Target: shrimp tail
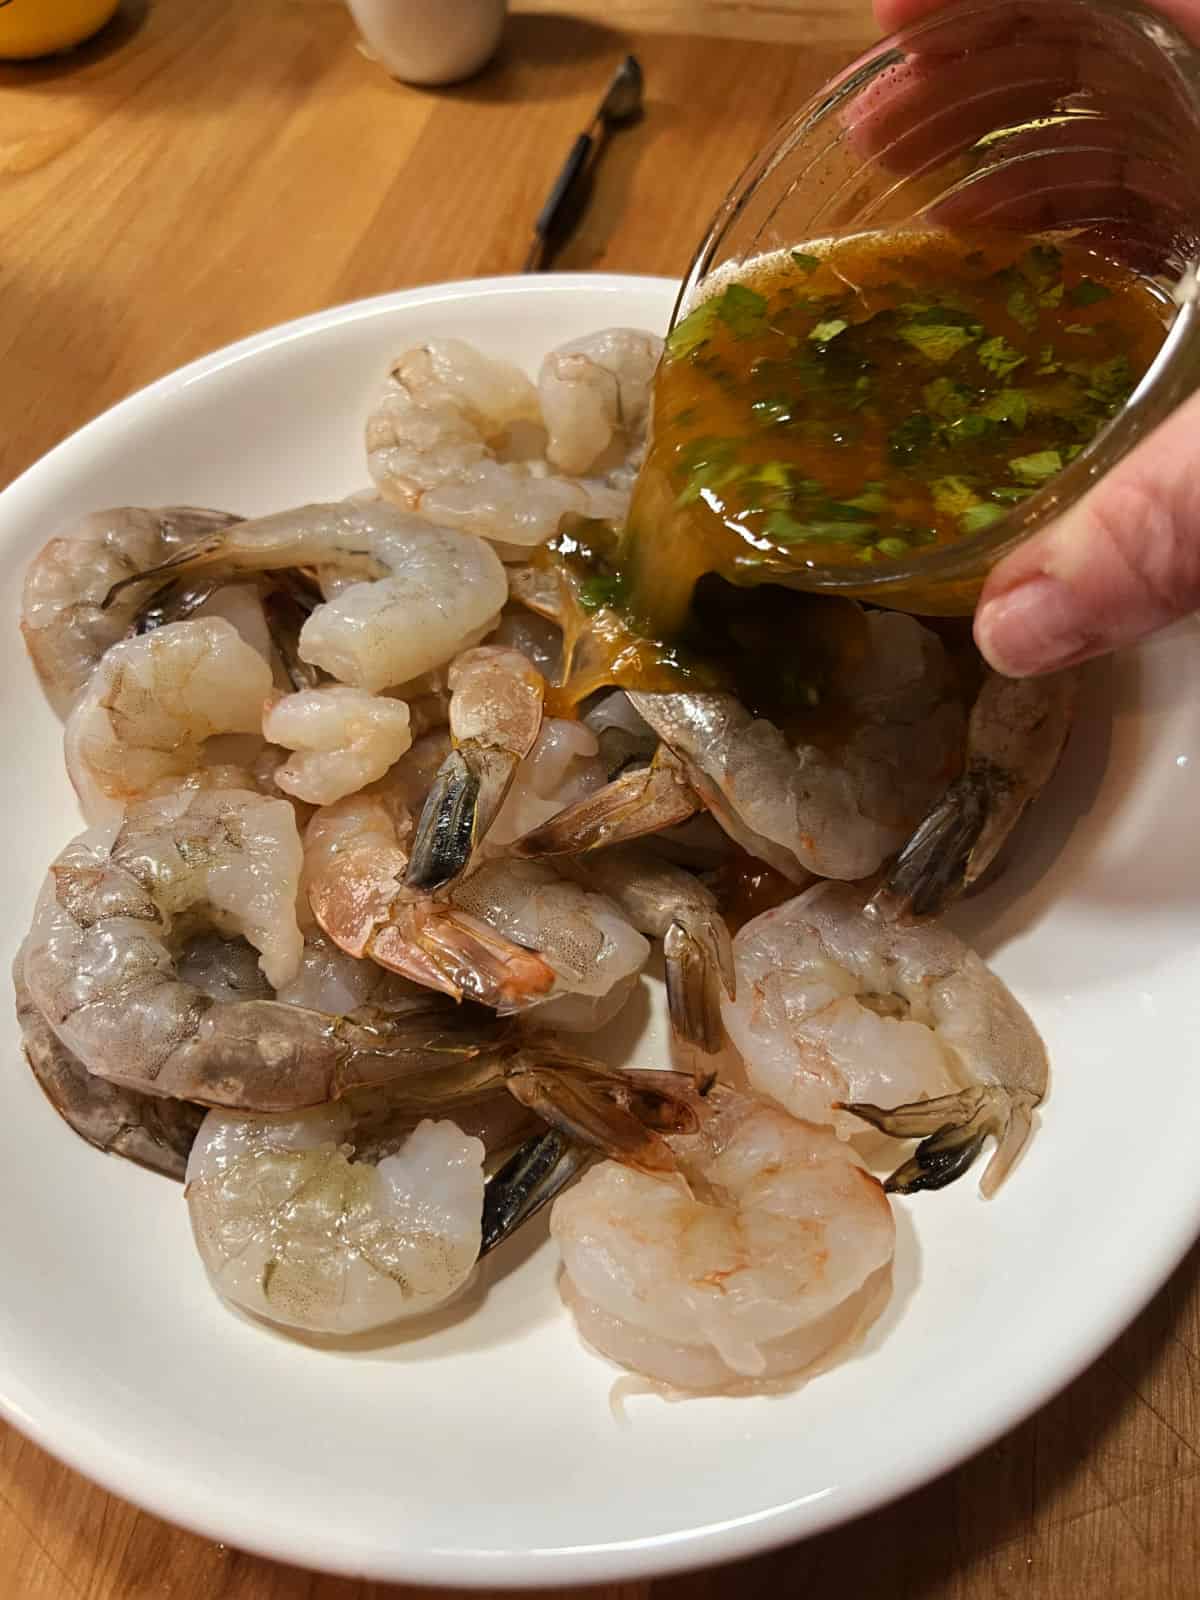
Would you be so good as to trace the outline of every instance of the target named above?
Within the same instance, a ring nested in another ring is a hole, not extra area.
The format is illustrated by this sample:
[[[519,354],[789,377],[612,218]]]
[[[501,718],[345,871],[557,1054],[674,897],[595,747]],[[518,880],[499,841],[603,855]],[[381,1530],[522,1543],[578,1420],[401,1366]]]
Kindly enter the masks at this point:
[[[465,871],[480,839],[487,833],[509,790],[519,762],[513,753],[469,740],[450,752],[438,771],[424,805],[414,835],[405,882],[412,889],[430,892],[447,886]]]
[[[525,857],[572,855],[629,840],[684,822],[704,808],[690,781],[683,765],[665,745],[660,745],[650,765],[627,771],[594,794],[564,809],[511,845],[512,853]]]
[[[467,996],[506,1015],[547,998],[557,983],[557,973],[540,955],[510,941],[467,912],[440,907],[432,914],[422,905],[413,905],[402,915],[377,930],[367,950],[371,957],[382,965],[422,983],[429,983],[457,999]]]
[[[884,1182],[886,1192],[906,1194],[945,1188],[972,1167],[989,1135],[997,1144],[980,1182],[980,1194],[989,1198],[1007,1175],[1028,1138],[1032,1127],[1032,1113],[1039,1097],[1026,1090],[1012,1090],[996,1085],[980,1085],[954,1094],[887,1109],[861,1102],[840,1106],[891,1137],[922,1139],[912,1156]]]
[[[882,883],[865,907],[867,914],[885,922],[937,915],[979,875],[972,868],[973,857],[990,812],[989,784],[985,775],[972,770],[952,784],[925,817],[887,869]]]
[[[677,918],[669,926],[663,944],[668,1006],[672,1027],[677,1036],[699,1048],[705,1054],[715,1054],[721,1047],[724,1035],[721,1013],[720,988],[733,998],[736,991],[729,934],[720,918],[691,919],[690,927]]]
[[[481,1258],[506,1239],[554,1199],[593,1158],[594,1152],[555,1129],[549,1129],[525,1141],[504,1164],[485,1180],[480,1254]]]

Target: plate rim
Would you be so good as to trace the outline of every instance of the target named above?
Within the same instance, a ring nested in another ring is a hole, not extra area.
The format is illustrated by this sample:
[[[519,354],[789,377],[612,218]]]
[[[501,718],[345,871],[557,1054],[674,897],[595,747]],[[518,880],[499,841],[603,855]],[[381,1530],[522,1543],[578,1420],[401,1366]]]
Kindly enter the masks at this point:
[[[1190,1209],[1181,1207],[1174,1230],[1165,1230],[1137,1263],[1127,1264],[1123,1295],[1030,1385],[1017,1404],[982,1394],[979,1406],[946,1443],[813,1500],[785,1502],[723,1522],[662,1534],[545,1550],[374,1547],[369,1553],[316,1528],[302,1538],[262,1526],[254,1507],[234,1507],[202,1481],[138,1473],[138,1458],[41,1399],[17,1372],[0,1370],[0,1416],[35,1444],[98,1487],[186,1531],[272,1560],[357,1579],[463,1588],[539,1588],[641,1580],[723,1565],[828,1531],[925,1487],[1018,1426],[1076,1379],[1140,1315],[1200,1235],[1200,1184]],[[459,279],[394,291],[336,305],[257,331],[172,370],[125,396],[67,436],[0,490],[0,520],[6,520],[56,469],[64,455],[95,444],[156,401],[296,340],[387,313],[491,296],[503,299],[639,291],[677,292],[677,280],[657,275],[596,272]]]

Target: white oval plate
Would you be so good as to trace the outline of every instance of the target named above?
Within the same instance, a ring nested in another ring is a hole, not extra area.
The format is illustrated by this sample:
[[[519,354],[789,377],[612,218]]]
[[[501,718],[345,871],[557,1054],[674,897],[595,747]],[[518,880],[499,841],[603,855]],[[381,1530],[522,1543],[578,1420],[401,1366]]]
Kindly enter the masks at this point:
[[[156,1513],[223,1541],[285,1559],[369,1578],[463,1585],[560,1584],[643,1577],[746,1554],[818,1531],[877,1505],[952,1466],[1039,1405],[1098,1353],[1162,1282],[1199,1227],[1200,988],[1195,975],[1200,859],[1194,843],[1200,740],[1196,633],[1186,626],[1092,673],[1070,752],[1005,878],[956,917],[1031,1011],[1052,1050],[1053,1092],[1028,1155],[994,1203],[981,1202],[971,1181],[900,1204],[896,1297],[862,1352],[788,1396],[667,1403],[645,1393],[611,1406],[615,1370],[583,1348],[556,1296],[555,1255],[542,1227],[496,1255],[468,1300],[416,1335],[362,1340],[339,1350],[289,1339],[230,1313],[207,1287],[176,1186],[88,1149],[55,1118],[23,1064],[8,1004],[0,1008],[6,1110],[0,1128],[0,1404],[10,1421],[79,1470]],[[16,629],[21,574],[33,551],[71,516],[110,504],[192,502],[253,513],[350,492],[365,482],[361,434],[368,401],[391,355],[432,335],[458,335],[532,367],[549,346],[608,324],[665,326],[675,287],[662,279],[568,276],[459,284],[388,296],[308,318],[231,347],[136,394],[60,446],[0,496],[1,720],[8,741],[1,792],[3,959],[11,960],[46,865],[79,824],[61,762],[58,725],[42,701]],[[638,1059],[663,1063],[661,1017],[642,1009]]]

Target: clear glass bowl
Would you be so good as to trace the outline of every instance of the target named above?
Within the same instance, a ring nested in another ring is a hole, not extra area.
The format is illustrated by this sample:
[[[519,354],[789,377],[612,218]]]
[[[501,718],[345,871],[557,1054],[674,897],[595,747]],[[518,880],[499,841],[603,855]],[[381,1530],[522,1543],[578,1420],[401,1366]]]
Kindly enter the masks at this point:
[[[851,594],[885,605],[924,613],[963,614],[971,611],[986,573],[1003,555],[1064,510],[1200,385],[1200,318],[1196,274],[1200,243],[1200,53],[1159,16],[1112,0],[966,0],[885,40],[845,70],[792,118],[743,173],[714,218],[683,282],[672,325],[703,297],[714,273],[781,248],[882,230],[967,226],[1077,241],[1135,269],[1161,291],[1172,328],[1155,362],[1122,410],[1063,473],[982,533],[890,564],[811,567],[772,581]]]

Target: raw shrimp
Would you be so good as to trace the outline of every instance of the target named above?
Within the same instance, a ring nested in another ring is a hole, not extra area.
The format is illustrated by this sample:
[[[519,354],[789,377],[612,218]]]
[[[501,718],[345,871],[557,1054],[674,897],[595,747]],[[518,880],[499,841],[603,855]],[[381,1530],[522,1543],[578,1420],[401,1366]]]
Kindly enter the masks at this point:
[[[528,857],[574,855],[669,828],[691,818],[705,806],[688,769],[666,744],[658,745],[649,764],[634,759],[612,781],[560,809],[513,844],[514,854]]]
[[[180,1101],[160,1098],[117,1086],[89,1072],[65,1046],[33,1002],[23,977],[24,948],[13,963],[17,1018],[26,1057],[45,1096],[67,1124],[86,1141],[103,1152],[118,1155],[171,1178],[183,1180],[189,1150],[204,1116],[203,1108]]]
[[[1015,680],[989,672],[978,695],[968,723],[966,770],[934,805],[888,869],[884,882],[870,903],[871,913],[885,917],[935,915],[986,872],[1028,806],[1036,799],[1056,769],[1071,728],[1079,674],[1074,669],[1043,677]]]
[[[539,1001],[538,1021],[565,1029],[587,1031],[603,1026],[625,1004],[650,954],[649,944],[611,900],[565,880],[546,863],[501,858],[486,863],[457,884],[451,894],[453,904],[505,938],[535,954],[554,974],[553,986]]]
[[[372,1165],[352,1160],[343,1152],[354,1125],[348,1108],[334,1103],[287,1120],[213,1111],[205,1119],[188,1160],[186,1194],[195,1242],[217,1293],[245,1309],[291,1328],[340,1334],[355,1333],[433,1309],[451,1297],[470,1278],[481,1249],[484,1144],[447,1121],[420,1123],[398,1152]]]
[[[689,778],[711,812],[737,843],[802,886],[811,875],[854,880],[874,872],[903,839],[943,786],[962,749],[963,718],[943,648],[936,636],[905,614],[880,611],[866,615],[867,649],[862,663],[838,684],[839,697],[851,712],[851,732],[838,746],[790,740],[772,723],[752,717],[732,695],[717,693],[630,694],[635,709],[683,762]]]
[[[852,1151],[827,1130],[808,1126],[743,1095],[718,1090],[697,1134],[667,1137],[680,1168],[676,1174],[652,1174],[610,1161],[596,1166],[554,1204],[550,1230],[563,1255],[562,1292],[586,1341],[611,1359],[676,1388],[690,1390],[742,1389],[808,1368],[862,1331],[883,1307],[889,1290],[895,1228],[890,1208],[879,1183],[862,1169]]]
[[[410,709],[405,701],[338,684],[298,690],[269,704],[262,718],[262,733],[270,742],[295,752],[273,775],[278,788],[314,805],[327,805],[381,778],[412,745]]]
[[[124,507],[95,513],[83,519],[77,527],[50,540],[29,565],[24,584],[21,628],[30,656],[47,695],[59,716],[65,716],[106,650],[123,638],[162,580],[134,584],[122,591],[120,604],[106,605],[106,599],[116,582],[158,567],[180,548],[233,523],[236,519],[225,512],[185,507],[150,509]]]
[[[995,1191],[1030,1135],[1033,1111],[1045,1093],[1049,1071],[1045,1048],[1029,1018],[1007,988],[962,941],[942,926],[889,924],[865,915],[858,890],[825,882],[747,923],[733,941],[738,995],[723,1006],[727,1027],[743,1058],[750,1085],[808,1121],[831,1123],[843,1138],[854,1134],[858,1117],[899,1138],[932,1135],[888,1182],[897,1193],[940,1187],[967,1171],[989,1134],[998,1142],[980,1186],[986,1196]]]
[[[412,888],[430,890],[444,887],[463,873],[500,810],[521,761],[530,753],[541,727],[545,684],[541,675],[518,650],[490,645],[463,652],[449,666],[449,724],[453,747],[436,776],[424,804],[411,847],[407,881]]]
[[[216,1001],[180,976],[176,956],[189,937],[205,926],[243,935],[259,952],[262,971],[272,989],[284,992],[304,971],[304,949],[295,914],[302,853],[291,804],[242,791],[197,789],[184,785],[177,793],[131,807],[123,822],[93,828],[63,849],[38,900],[23,969],[33,1002],[85,1068],[122,1087],[201,1103],[275,1112],[321,1104],[353,1087],[435,1067],[494,1043],[495,1027],[485,1014],[471,1015],[420,990],[355,1015],[330,1014],[272,999]]]
[[[507,363],[490,359],[459,340],[436,340],[398,358],[367,426],[368,463],[373,477],[386,497],[440,524],[465,529],[497,542],[508,552],[544,543],[567,513],[618,522],[624,515],[632,482],[629,469],[643,449],[651,367],[637,354],[654,336],[615,331],[593,337],[596,360],[567,347],[562,376],[547,357],[545,392],[553,413],[552,436],[557,459],[579,463],[571,471],[609,474],[590,478],[555,474],[534,451],[544,421],[537,391],[525,375]],[[625,433],[626,417],[630,425],[623,458],[612,463],[614,436]],[[644,368],[647,393],[636,396],[637,372]]]
[[[327,602],[316,607],[301,628],[297,647],[300,660],[318,666],[341,682],[372,691],[407,682],[439,666],[492,631],[507,596],[507,582],[499,558],[481,539],[434,525],[382,503],[337,502],[312,504],[234,525],[180,550],[146,577],[201,575],[207,570],[266,572],[316,565]]]
[[[634,473],[640,461],[645,438],[654,375],[662,353],[663,341],[656,335],[625,328],[611,328],[573,340],[552,351],[541,364],[538,387],[542,415],[548,435],[546,457],[553,467],[567,474],[591,472],[617,440],[622,444],[624,470]]]
[[[562,630],[557,624],[534,614],[522,606],[511,605],[504,610],[497,628],[485,641],[490,644],[518,650],[532,663],[547,681],[555,681],[561,664],[562,648]]]
[[[358,958],[368,957],[388,969],[458,999],[465,995],[506,1012],[522,1008],[550,994],[556,975],[546,962],[452,905],[404,886],[412,824],[412,777],[403,758],[382,783],[317,811],[304,832],[304,892],[320,927],[341,949]]]
[[[641,846],[625,845],[564,861],[562,869],[586,887],[611,898],[639,932],[663,941],[667,999],[672,1026],[677,1036],[710,1054],[720,1049],[723,1038],[720,1004],[722,988],[732,1000],[735,990],[735,973],[729,934],[714,896],[697,877]]]
[[[93,824],[118,818],[127,802],[146,794],[163,779],[185,775],[203,765],[205,741],[216,735],[260,733],[264,703],[272,692],[272,672],[263,657],[245,643],[229,622],[213,618],[177,622],[111,646],[97,665],[67,721],[65,735],[66,766],[87,820]]]
[[[531,751],[518,768],[508,796],[488,834],[489,847],[506,846],[568,806],[572,806],[605,785],[607,772],[599,741],[589,728],[574,719],[546,718]]]

